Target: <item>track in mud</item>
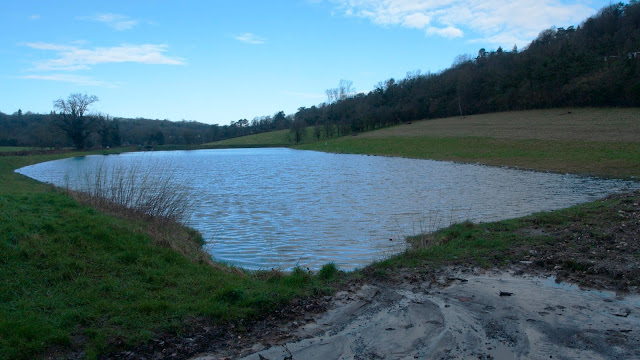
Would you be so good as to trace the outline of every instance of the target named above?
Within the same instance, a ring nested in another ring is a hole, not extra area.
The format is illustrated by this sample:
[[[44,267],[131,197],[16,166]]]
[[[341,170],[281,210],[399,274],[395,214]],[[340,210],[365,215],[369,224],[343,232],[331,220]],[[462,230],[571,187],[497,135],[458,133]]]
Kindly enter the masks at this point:
[[[498,359],[543,358],[564,359],[587,358],[591,359],[640,358],[640,295],[621,297],[612,292],[583,290],[574,285],[558,284],[551,278],[515,276],[503,273],[472,275],[451,274],[440,281],[453,281],[443,288],[439,282],[405,283],[392,287],[365,284],[356,291],[337,293],[330,309],[293,331],[289,338],[271,342],[267,340],[241,352],[245,359],[355,359],[396,359],[413,358]],[[221,354],[206,354],[193,359],[204,360],[219,359]]]

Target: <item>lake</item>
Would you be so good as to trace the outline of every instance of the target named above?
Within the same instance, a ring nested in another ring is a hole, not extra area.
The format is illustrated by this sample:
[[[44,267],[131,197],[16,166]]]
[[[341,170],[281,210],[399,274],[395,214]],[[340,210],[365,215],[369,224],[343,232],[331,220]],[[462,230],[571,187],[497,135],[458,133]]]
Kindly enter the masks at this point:
[[[151,167],[153,176],[169,177],[178,189],[187,193],[193,204],[193,210],[186,223],[202,233],[207,243],[206,248],[216,260],[250,269],[291,269],[296,266],[316,269],[331,261],[344,270],[353,270],[405,249],[404,237],[441,228],[465,220],[477,222],[493,221],[522,216],[536,212],[554,210],[597,199],[613,193],[640,188],[637,182],[601,179],[564,174],[545,173],[449,162],[373,156],[334,154],[278,148],[140,152],[115,155],[95,155],[58,160],[20,168],[17,172],[40,181],[79,189],[86,174],[100,166],[136,166],[143,174],[146,167]]]

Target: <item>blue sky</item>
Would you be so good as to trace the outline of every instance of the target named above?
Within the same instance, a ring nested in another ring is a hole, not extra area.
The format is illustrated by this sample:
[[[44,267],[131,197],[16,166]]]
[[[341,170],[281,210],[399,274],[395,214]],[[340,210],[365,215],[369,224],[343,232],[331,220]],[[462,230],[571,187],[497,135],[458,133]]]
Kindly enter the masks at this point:
[[[53,101],[77,92],[98,96],[100,100],[93,109],[113,116],[195,121],[223,124],[284,111],[293,114],[298,107],[316,105],[326,101],[325,90],[336,87],[341,79],[351,80],[356,91],[369,92],[380,80],[404,78],[409,71],[435,72],[448,68],[458,54],[476,54],[480,48],[495,49],[500,46],[510,51],[514,44],[521,48],[535,38],[539,32],[552,26],[562,27],[577,25],[610,1],[514,0],[510,1],[394,0],[152,1],[56,1],[2,0],[0,7],[0,111],[10,114],[18,110],[46,113],[53,109]]]

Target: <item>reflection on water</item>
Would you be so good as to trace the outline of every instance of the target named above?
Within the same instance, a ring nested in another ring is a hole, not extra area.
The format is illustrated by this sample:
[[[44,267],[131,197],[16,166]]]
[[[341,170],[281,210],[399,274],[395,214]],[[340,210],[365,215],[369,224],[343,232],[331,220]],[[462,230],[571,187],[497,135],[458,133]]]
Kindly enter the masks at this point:
[[[461,221],[491,221],[522,216],[535,212],[557,209],[596,199],[611,193],[639,187],[638,183],[615,180],[608,180],[447,162],[357,155],[344,155],[274,148],[157,152],[85,157],[59,160],[26,167],[16,171],[33,178],[61,186],[72,186],[80,174],[101,164],[151,164],[156,167],[159,161],[168,164],[179,186],[192,194],[195,208],[187,223],[201,232],[207,242],[207,248],[215,259],[250,269],[291,268],[297,265],[316,269],[328,262],[334,262],[342,269],[353,269],[403,250],[405,236],[433,230]]]

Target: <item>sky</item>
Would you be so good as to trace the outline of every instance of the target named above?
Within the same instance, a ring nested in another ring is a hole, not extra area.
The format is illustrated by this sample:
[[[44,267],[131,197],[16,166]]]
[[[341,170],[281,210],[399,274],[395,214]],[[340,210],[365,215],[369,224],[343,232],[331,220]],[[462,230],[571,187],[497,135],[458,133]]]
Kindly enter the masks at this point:
[[[355,91],[367,93],[378,83],[391,78],[402,79],[410,72],[435,73],[450,67],[457,55],[467,54],[476,55],[481,47],[489,50],[523,48],[544,29],[577,25],[611,2],[591,0],[510,0],[271,0],[151,1],[143,0],[75,1],[53,0],[0,0],[0,111],[11,114],[20,109],[24,112],[47,113],[53,110],[53,102],[74,93],[85,93],[100,98],[91,110],[118,117],[185,120],[224,125],[234,121],[275,114],[278,110],[292,115],[298,108],[321,104],[326,101],[325,89],[336,88],[341,79],[352,81]]]

